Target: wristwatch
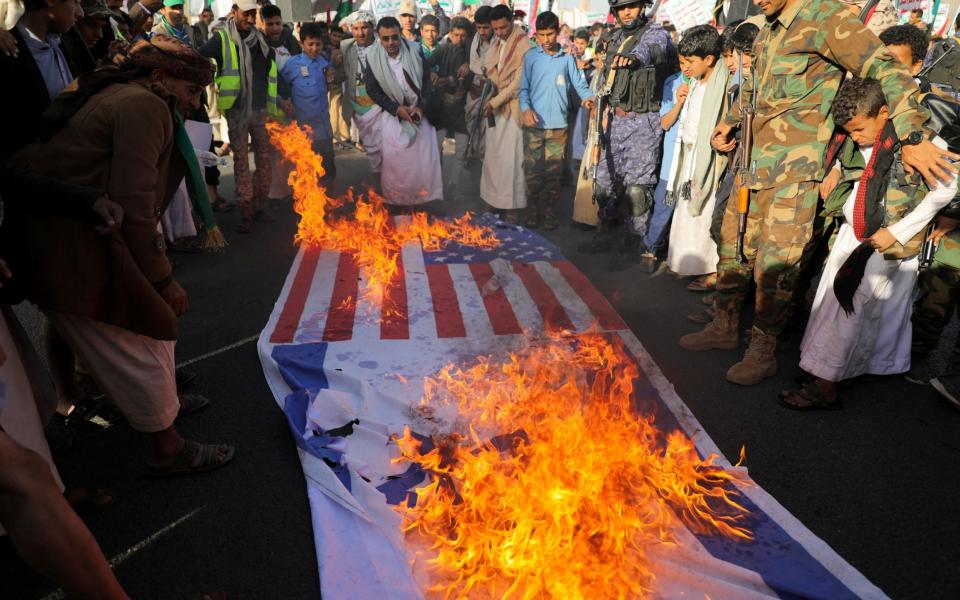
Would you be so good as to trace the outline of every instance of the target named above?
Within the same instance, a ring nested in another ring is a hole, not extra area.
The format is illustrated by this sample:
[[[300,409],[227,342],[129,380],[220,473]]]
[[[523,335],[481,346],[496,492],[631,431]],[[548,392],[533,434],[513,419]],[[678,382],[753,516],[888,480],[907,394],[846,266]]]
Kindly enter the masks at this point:
[[[922,132],[916,131],[912,131],[905,139],[901,140],[901,145],[917,145],[921,143],[925,138]]]

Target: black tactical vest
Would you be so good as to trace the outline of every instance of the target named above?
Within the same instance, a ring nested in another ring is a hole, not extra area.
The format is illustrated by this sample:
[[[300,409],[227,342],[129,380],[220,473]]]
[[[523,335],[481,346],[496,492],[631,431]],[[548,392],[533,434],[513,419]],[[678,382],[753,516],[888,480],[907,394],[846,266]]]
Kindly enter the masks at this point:
[[[609,99],[611,108],[619,108],[627,112],[642,113],[659,112],[664,86],[667,78],[678,70],[677,56],[658,47],[650,47],[652,64],[630,69],[617,70]],[[625,42],[612,42],[608,45],[605,66],[605,73],[609,72],[611,63],[616,53],[627,55],[632,52],[643,35],[651,25],[647,23],[637,29]]]

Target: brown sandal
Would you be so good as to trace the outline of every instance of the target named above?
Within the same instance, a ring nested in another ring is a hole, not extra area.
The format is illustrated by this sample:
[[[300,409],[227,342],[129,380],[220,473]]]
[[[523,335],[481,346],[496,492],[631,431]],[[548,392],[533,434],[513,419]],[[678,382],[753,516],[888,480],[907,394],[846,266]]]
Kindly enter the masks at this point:
[[[202,444],[186,439],[182,448],[169,465],[161,466],[147,464],[149,477],[162,477],[205,472],[219,468],[230,462],[234,458],[235,450],[233,446],[217,444]],[[221,458],[220,451],[224,451]]]

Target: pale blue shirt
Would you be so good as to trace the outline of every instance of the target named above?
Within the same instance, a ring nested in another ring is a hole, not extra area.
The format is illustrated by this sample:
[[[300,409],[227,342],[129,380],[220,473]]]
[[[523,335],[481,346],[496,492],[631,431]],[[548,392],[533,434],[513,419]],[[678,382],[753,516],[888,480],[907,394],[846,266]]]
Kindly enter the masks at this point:
[[[593,97],[593,93],[590,89],[581,70],[577,66],[573,57],[561,51],[551,56],[538,46],[527,52],[524,57],[519,100],[521,110],[533,109],[538,115],[537,129],[567,129],[568,97],[568,86],[572,86],[582,100]]]
[[[60,36],[55,34],[48,34],[46,41],[42,40],[19,22],[17,28],[38,67],[44,81],[51,101],[68,85],[72,82],[73,77],[67,65],[66,59],[60,48]]]

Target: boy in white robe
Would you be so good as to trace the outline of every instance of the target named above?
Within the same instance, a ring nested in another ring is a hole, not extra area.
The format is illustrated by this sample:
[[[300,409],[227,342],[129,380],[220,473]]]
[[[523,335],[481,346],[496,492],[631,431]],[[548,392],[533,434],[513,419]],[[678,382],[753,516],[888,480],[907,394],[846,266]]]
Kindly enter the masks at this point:
[[[667,263],[670,269],[679,276],[702,276],[694,290],[701,291],[715,287],[717,263],[719,259],[717,245],[710,234],[717,190],[727,158],[713,149],[705,132],[712,131],[718,122],[725,99],[728,70],[718,66],[722,48],[721,38],[715,29],[707,25],[693,27],[686,32],[678,46],[681,70],[690,81],[689,93],[681,115],[680,140],[672,160],[678,167],[668,189],[668,198],[672,197],[676,202],[669,238]]]
[[[898,140],[879,81],[855,78],[844,83],[831,109],[836,123],[848,133],[846,141],[836,136],[827,157],[838,151],[840,182],[827,199],[824,214],[843,220],[823,271],[801,349],[800,368],[810,375],[801,388],[780,393],[780,403],[794,410],[840,409],[836,383],[867,373],[881,375],[901,373],[910,368],[911,325],[910,316],[918,269],[917,255],[928,223],[957,193],[956,176],[929,191],[918,173],[905,173],[901,159],[901,144],[921,142],[923,136],[913,136],[904,141]],[[933,142],[943,148],[947,145],[938,137]]]

